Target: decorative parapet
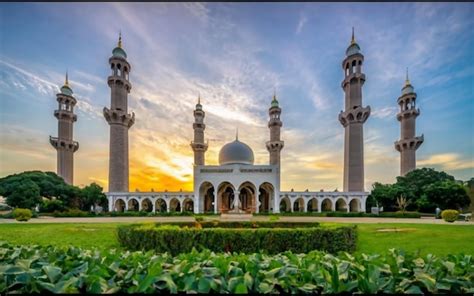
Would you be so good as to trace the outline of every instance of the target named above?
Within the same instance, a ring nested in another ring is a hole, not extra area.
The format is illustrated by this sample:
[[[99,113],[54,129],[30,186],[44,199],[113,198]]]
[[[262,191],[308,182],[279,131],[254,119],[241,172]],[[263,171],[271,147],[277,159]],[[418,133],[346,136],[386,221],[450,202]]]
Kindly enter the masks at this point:
[[[403,118],[416,117],[420,114],[420,110],[415,108],[411,108],[413,109],[410,109],[400,112],[396,115],[398,121],[401,121]]]
[[[365,122],[369,116],[371,111],[370,106],[365,107],[359,106],[357,106],[352,109],[350,109],[346,111],[341,111],[339,115],[339,120],[341,124],[345,127],[351,124],[356,123],[365,123]]]
[[[72,112],[73,111],[61,110],[55,110],[54,113],[54,115],[57,119],[62,120],[70,120],[74,122],[77,121],[77,115]]]
[[[60,139],[58,137],[54,137],[50,136],[50,142],[53,147],[58,150],[67,150],[75,152],[79,149],[79,143],[76,141]]]
[[[208,148],[208,144],[206,143],[200,143],[192,141],[190,145],[195,152],[200,151],[206,152]]]
[[[132,87],[130,82],[126,79],[123,77],[114,75],[108,77],[108,84],[111,88],[113,86],[124,87],[127,91],[129,93]]]
[[[266,144],[267,150],[270,152],[277,152],[282,150],[284,146],[284,141],[267,141]]]
[[[395,149],[400,152],[404,150],[417,150],[423,142],[424,140],[424,136],[423,134],[419,137],[414,137],[414,138],[398,140],[399,141],[394,142],[395,146]]]
[[[360,73],[354,72],[356,73],[352,73],[348,75],[347,75],[341,83],[341,87],[344,88],[345,88],[346,84],[350,83],[351,81],[355,79],[361,81],[359,82],[364,83],[366,79],[366,78],[365,74],[361,73]]]
[[[134,124],[135,116],[133,112],[130,114],[118,109],[113,109],[111,110],[104,106],[103,113],[106,120],[110,125],[114,124],[121,125],[125,126],[129,128]]]

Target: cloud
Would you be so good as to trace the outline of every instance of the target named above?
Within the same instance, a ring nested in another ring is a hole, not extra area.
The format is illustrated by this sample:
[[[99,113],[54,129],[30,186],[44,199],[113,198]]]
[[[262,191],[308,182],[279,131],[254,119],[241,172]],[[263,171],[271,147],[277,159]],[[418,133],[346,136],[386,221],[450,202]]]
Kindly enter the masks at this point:
[[[303,28],[307,21],[308,20],[306,16],[302,15],[299,20],[297,25],[296,32],[297,35],[300,34]]]
[[[379,108],[373,110],[371,113],[372,116],[376,118],[393,120],[398,111],[398,108],[394,106],[389,106],[385,107]]]
[[[462,156],[456,153],[441,153],[432,155],[425,159],[419,160],[417,162],[417,166],[433,166],[438,167],[444,170],[448,170],[453,171],[467,169],[474,169],[474,158],[467,159],[463,159]]]

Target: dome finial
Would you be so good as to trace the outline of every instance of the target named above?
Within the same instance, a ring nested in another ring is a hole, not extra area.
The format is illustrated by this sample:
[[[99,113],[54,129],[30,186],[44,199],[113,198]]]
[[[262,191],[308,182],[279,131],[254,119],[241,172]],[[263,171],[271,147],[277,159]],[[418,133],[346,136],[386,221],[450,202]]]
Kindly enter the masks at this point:
[[[406,69],[406,76],[405,85],[410,85],[409,77],[408,72],[408,66]]]
[[[200,92],[198,92],[198,105],[202,104],[201,103]]]
[[[65,82],[65,86],[69,86],[68,77],[68,70],[66,71]]]
[[[238,126],[236,129],[236,141],[238,141]]]
[[[357,43],[355,42],[354,27],[352,27],[352,28],[352,35],[351,44]]]
[[[121,48],[122,48],[122,43],[121,30],[119,32],[119,36],[118,47]]]

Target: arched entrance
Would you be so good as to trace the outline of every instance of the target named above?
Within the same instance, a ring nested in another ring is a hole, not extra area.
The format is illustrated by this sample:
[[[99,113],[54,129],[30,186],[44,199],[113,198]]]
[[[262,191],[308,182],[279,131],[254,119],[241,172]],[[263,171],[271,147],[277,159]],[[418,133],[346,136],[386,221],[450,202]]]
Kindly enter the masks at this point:
[[[118,212],[124,212],[125,210],[125,205],[126,205],[124,201],[122,199],[118,199],[117,201],[116,199],[115,206],[115,211]]]
[[[347,204],[345,200],[346,199],[340,198],[336,201],[336,211],[343,212],[347,212]]]
[[[279,206],[280,208],[280,212],[290,212],[291,210],[291,205],[290,201],[288,197],[283,197],[285,198],[281,199]]]
[[[183,211],[188,212],[194,212],[194,204],[193,200],[192,200],[188,198],[183,201]]]
[[[224,182],[219,185],[218,190],[218,211],[221,212],[227,212],[232,209],[233,209],[234,197],[234,189],[233,185],[228,182]]]
[[[305,206],[304,199],[301,197],[294,201],[293,207],[293,211],[296,212],[303,212],[304,210],[304,204]]]
[[[260,204],[259,208],[259,212],[270,212],[272,209],[272,204],[274,192],[274,188],[270,183],[266,182],[262,184],[261,184],[259,188],[259,200]]]
[[[214,199],[214,194],[215,190],[213,185],[209,182],[204,182],[200,187],[199,194],[201,198],[200,199],[200,211],[202,211],[205,213],[213,213],[215,204]]]
[[[317,212],[318,210],[318,202],[316,198],[313,198],[309,200],[307,204],[307,211],[310,212]]]
[[[256,205],[255,192],[255,187],[252,183],[247,181],[242,184],[239,188],[239,209],[249,213],[251,213],[255,212]]]
[[[139,202],[135,199],[133,198],[128,201],[128,211],[139,211]]]
[[[356,198],[355,198],[351,200],[349,204],[350,210],[350,212],[360,212],[361,208],[360,205],[360,201]]]
[[[151,212],[153,211],[153,205],[151,201],[147,198],[145,198],[142,202],[142,211]]]
[[[181,206],[179,200],[177,198],[173,198],[170,202],[170,210],[174,212],[180,212],[181,210]]]
[[[166,212],[167,210],[166,202],[161,198],[160,198],[156,200],[155,205],[155,211],[158,212]]]
[[[321,209],[323,212],[332,211],[332,201],[328,198],[327,198],[323,200],[321,205]]]

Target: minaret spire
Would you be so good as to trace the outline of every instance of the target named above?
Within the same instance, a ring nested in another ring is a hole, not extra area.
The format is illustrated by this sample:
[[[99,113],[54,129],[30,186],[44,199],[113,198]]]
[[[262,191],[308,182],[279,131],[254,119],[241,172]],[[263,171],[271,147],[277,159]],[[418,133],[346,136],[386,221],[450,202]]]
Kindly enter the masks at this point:
[[[409,77],[408,72],[408,66],[406,69],[406,75],[405,86],[410,85]]]
[[[352,27],[352,35],[351,44],[354,44],[355,42],[354,27]]]
[[[66,71],[65,82],[65,86],[69,86],[68,77],[68,71]]]
[[[122,40],[121,31],[120,29],[119,36],[118,47],[121,48],[122,48]]]
[[[202,104],[201,103],[200,92],[198,92],[198,105]]]
[[[235,140],[238,141],[238,126],[236,129],[236,136]]]

